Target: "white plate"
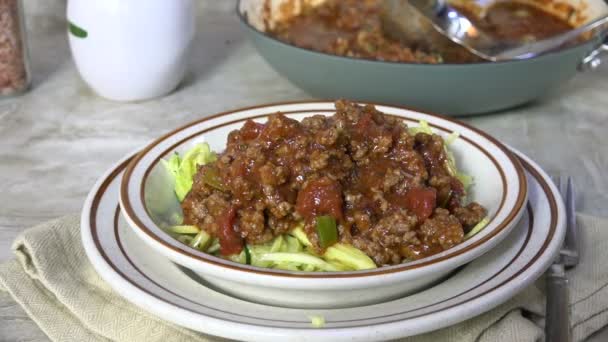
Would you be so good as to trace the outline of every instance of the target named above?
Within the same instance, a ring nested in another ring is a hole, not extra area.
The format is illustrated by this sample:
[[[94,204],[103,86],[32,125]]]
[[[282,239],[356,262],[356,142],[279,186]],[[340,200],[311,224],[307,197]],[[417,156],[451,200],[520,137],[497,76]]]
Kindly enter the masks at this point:
[[[535,163],[518,153],[526,169],[529,189],[528,210],[513,232],[497,247],[456,271],[450,278],[433,287],[413,295],[379,304],[346,309],[289,309],[252,303],[222,294],[200,282],[194,276],[154,251],[139,239],[120,214],[118,195],[122,173],[129,160],[125,159],[103,176],[90,193],[83,210],[81,224],[83,243],[88,256],[97,272],[120,294],[135,304],[152,313],[176,324],[213,335],[248,341],[367,341],[391,339],[428,332],[457,323],[482,313],[506,301],[538,278],[551,263],[561,244],[565,233],[563,205],[556,189],[547,176]],[[327,323],[323,328],[312,328],[310,321],[310,315],[322,315]]]

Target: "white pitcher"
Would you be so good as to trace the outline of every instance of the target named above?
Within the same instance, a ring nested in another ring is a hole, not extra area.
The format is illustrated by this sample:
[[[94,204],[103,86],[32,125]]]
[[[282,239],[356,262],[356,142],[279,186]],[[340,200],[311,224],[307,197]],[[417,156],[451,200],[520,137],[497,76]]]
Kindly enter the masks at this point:
[[[69,0],[67,9],[68,33],[72,54],[78,70],[85,81],[94,91],[105,98],[121,101],[135,101],[148,99],[164,95],[175,89],[183,77],[186,69],[188,52],[195,33],[195,5],[193,0]]]

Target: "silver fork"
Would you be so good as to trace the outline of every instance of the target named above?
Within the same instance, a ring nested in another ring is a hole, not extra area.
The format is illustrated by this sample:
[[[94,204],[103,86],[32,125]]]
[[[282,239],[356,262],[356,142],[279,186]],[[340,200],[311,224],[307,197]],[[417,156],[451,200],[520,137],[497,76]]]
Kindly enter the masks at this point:
[[[566,222],[567,228],[564,242],[558,256],[547,272],[546,281],[547,290],[546,311],[546,318],[545,333],[547,342],[570,342],[572,339],[570,325],[569,299],[568,280],[565,273],[565,269],[570,269],[578,265],[579,261],[579,245],[575,212],[575,192],[573,183],[571,177],[567,177],[565,182],[562,177],[552,178],[559,188],[561,195],[564,200],[566,211]]]

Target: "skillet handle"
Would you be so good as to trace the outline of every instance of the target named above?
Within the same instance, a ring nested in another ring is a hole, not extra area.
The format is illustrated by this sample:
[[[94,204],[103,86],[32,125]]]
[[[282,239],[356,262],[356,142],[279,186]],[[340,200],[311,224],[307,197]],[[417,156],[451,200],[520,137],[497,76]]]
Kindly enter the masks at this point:
[[[591,71],[596,69],[608,55],[608,36],[606,36],[602,44],[601,44],[595,49],[588,54],[581,62],[578,67],[579,71]]]

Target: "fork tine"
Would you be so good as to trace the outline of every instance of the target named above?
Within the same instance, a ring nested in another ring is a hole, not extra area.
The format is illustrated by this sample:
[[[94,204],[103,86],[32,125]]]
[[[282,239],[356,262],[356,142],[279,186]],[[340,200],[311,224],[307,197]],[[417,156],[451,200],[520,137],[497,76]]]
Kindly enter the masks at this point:
[[[573,190],[574,192],[572,179],[573,178],[569,177],[567,179],[566,189],[566,193],[567,201],[568,203],[573,201]]]
[[[572,179],[572,177],[568,177],[567,182],[567,187],[566,192],[567,202],[569,202],[569,204],[574,204],[574,199],[575,201],[574,194],[574,185]]]
[[[556,187],[560,195],[561,198],[562,196],[562,200],[565,204],[565,192],[563,192],[562,185],[562,177],[558,174],[553,174],[555,175],[551,175],[551,179]]]
[[[568,177],[565,192],[565,202],[567,217],[567,226],[568,232],[566,235],[565,244],[565,248],[572,253],[571,257],[577,260],[572,261],[578,261],[579,251],[577,232],[576,218],[575,207],[575,191],[573,182],[571,177]]]
[[[559,185],[560,178],[559,176],[555,174],[551,174],[550,177],[550,178],[553,183],[558,189],[559,192],[560,190],[560,183]]]
[[[567,197],[567,181],[569,177],[564,177],[558,176],[558,188],[563,201],[564,205],[566,205]],[[568,216],[568,212],[566,209],[566,213]]]

